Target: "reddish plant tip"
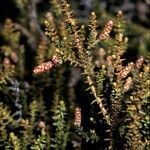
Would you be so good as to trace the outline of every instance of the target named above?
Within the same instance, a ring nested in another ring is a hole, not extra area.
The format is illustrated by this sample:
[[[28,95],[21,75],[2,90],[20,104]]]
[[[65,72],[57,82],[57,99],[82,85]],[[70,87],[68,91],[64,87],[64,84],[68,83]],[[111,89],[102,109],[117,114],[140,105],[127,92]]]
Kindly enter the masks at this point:
[[[81,108],[77,107],[75,109],[75,115],[74,124],[77,128],[77,126],[80,127],[81,125]]]
[[[36,74],[39,74],[49,70],[54,66],[58,64],[61,64],[63,62],[55,55],[53,55],[52,59],[50,61],[43,63],[40,65],[34,68],[33,72]]]
[[[54,63],[50,61],[43,63],[40,65],[34,68],[33,72],[36,74],[40,74],[51,69],[53,67]]]
[[[107,23],[112,26],[113,26],[113,21],[111,20]]]
[[[109,36],[110,31],[111,32],[113,25],[113,21],[111,20],[107,22],[103,30],[99,36],[100,41],[101,40],[104,40],[108,38]]]
[[[117,13],[117,17],[122,17],[123,15],[122,9],[121,11],[120,9]]]

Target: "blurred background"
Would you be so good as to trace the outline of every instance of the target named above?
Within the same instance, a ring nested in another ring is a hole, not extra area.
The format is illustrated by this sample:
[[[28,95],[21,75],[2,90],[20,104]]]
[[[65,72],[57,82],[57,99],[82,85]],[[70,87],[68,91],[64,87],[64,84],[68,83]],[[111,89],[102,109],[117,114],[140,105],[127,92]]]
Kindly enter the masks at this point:
[[[149,8],[150,4],[149,0],[121,0],[123,1],[117,0],[69,0],[76,16],[79,20],[80,23],[87,23],[89,15],[91,11],[96,11],[99,23],[102,24],[109,18],[114,17],[118,10],[122,10],[124,14],[124,17],[126,21],[126,35],[128,36],[130,44],[129,45],[129,55],[133,56],[138,53],[145,53],[149,48],[149,26],[150,28],[149,17],[150,13]],[[44,28],[43,23],[45,18],[46,12],[54,10],[50,3],[51,2],[53,3],[54,0],[50,1],[51,0],[35,0],[31,1],[25,0],[1,0],[0,5],[0,16],[1,30],[4,23],[8,17],[13,22],[18,24],[15,27],[16,30],[21,30],[22,34],[21,38],[23,38],[22,42],[26,47],[28,43],[28,46],[36,50],[38,43],[34,42],[41,36],[43,36]],[[30,30],[34,30],[34,34],[34,38],[29,39],[29,34]],[[3,45],[4,40],[1,35],[0,45]],[[34,22],[34,27],[31,27],[31,22]]]

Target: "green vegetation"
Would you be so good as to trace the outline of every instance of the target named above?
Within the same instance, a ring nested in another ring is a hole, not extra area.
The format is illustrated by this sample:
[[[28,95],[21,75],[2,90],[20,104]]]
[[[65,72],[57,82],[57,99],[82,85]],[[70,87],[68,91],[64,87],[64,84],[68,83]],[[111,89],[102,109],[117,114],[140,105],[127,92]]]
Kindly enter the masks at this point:
[[[149,142],[149,101],[150,93],[148,89],[150,82],[149,70],[150,60],[148,50],[148,34],[147,29],[140,28],[139,34],[136,34],[136,26],[131,23],[131,26],[125,22],[123,13],[120,9],[115,16],[111,16],[106,13],[98,15],[103,12],[90,12],[89,20],[83,23],[75,17],[73,12],[70,6],[66,0],[51,0],[49,4],[51,7],[51,12],[46,12],[43,18],[38,18],[38,14],[36,10],[37,1],[31,0],[31,2],[22,0],[23,1],[16,1],[16,5],[21,12],[21,16],[25,16],[17,23],[9,18],[5,19],[0,32],[0,36],[2,40],[0,47],[0,112],[0,149],[13,150],[47,150],[52,149],[57,150],[74,149],[76,150],[81,149],[85,150],[93,148],[96,149],[125,150],[129,149],[134,150],[148,150]],[[130,30],[136,35],[131,38],[132,42],[141,35],[141,43],[137,45],[129,41],[132,33],[128,34]],[[138,50],[135,57],[131,56],[129,50],[134,47]],[[44,25],[45,33],[40,27]],[[28,16],[24,13],[27,8]],[[102,18],[102,23],[97,16]],[[22,26],[23,22],[26,25]]]

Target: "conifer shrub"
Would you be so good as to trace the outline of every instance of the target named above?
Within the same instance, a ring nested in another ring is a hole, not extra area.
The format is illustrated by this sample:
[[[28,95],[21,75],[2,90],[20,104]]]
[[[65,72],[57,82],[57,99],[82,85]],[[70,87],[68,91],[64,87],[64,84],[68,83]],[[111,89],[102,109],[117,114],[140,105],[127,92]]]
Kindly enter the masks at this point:
[[[127,55],[128,43],[128,38],[126,35],[126,23],[124,19],[123,13],[120,9],[114,17],[107,17],[105,23],[100,25],[95,12],[90,13],[88,24],[81,24],[75,16],[70,6],[66,0],[51,0],[52,11],[46,13],[44,20],[45,34],[34,21],[36,27],[35,31],[32,22],[29,25],[30,32],[18,24],[14,23],[11,19],[6,19],[2,27],[1,34],[5,42],[1,47],[0,56],[1,60],[0,85],[0,149],[6,149],[25,150],[29,149],[34,150],[47,150],[52,149],[56,150],[77,149],[98,149],[114,150],[119,149],[144,150],[148,150],[149,142],[149,98],[150,96],[148,88],[150,83],[149,68],[149,54],[141,56],[137,55],[133,60]],[[26,44],[21,42],[25,35],[27,38]],[[30,51],[27,51],[28,45],[30,45]],[[34,2],[31,7],[35,6]],[[36,35],[40,35],[38,39]]]

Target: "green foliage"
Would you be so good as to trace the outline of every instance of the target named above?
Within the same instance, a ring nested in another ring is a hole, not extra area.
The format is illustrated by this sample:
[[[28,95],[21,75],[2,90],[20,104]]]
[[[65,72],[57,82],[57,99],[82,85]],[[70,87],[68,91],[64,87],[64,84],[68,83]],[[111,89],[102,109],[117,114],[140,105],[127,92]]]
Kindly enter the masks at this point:
[[[99,138],[96,134],[94,130],[90,130],[89,132],[84,132],[82,127],[80,127],[76,128],[76,130],[77,134],[83,138],[83,140],[84,138],[86,142],[88,142],[93,143],[98,142]]]
[[[41,134],[42,135],[38,136],[37,140],[35,140],[33,146],[30,148],[33,150],[42,150],[46,149],[46,142],[47,144],[46,139],[46,133],[44,129],[41,130]]]
[[[52,147],[57,150],[65,150],[66,148],[67,143],[68,139],[68,132],[69,126],[67,125],[66,118],[66,114],[67,116],[65,105],[63,101],[60,101],[56,109],[55,111],[54,109],[54,116],[52,117],[54,121],[53,126],[54,126],[56,131],[54,136],[56,137],[52,138],[52,142],[51,147]]]
[[[0,47],[0,59],[1,63],[0,68],[0,149],[29,150],[27,149],[40,150],[45,150],[54,149],[58,150],[73,149],[86,149],[89,145],[96,149],[128,149],[135,150],[148,149],[150,137],[149,136],[149,92],[147,89],[150,83],[149,70],[149,57],[137,56],[134,59],[129,57],[127,50],[135,44],[128,42],[127,32],[137,30],[133,27],[125,23],[122,11],[118,11],[117,16],[110,16],[101,10],[101,15],[97,12],[91,12],[88,23],[82,24],[75,16],[70,6],[66,0],[51,0],[50,2],[52,11],[45,14],[45,20],[41,23],[45,25],[45,34],[41,29],[37,15],[36,8],[38,1],[31,0],[31,6],[29,1],[21,1],[16,1],[17,8],[21,10],[21,16],[25,15],[24,10],[27,9],[28,17],[20,18],[20,25],[7,18],[3,24],[0,36],[4,42]],[[139,50],[144,52],[148,48],[147,44],[140,42]],[[38,76],[34,70],[35,65],[40,74],[49,69],[51,71]],[[146,34],[142,40],[148,42]],[[79,112],[74,111],[77,105]],[[21,23],[26,23],[23,27]],[[102,21],[102,25],[98,20]],[[102,17],[99,20],[98,16]],[[143,29],[140,33],[142,35]]]
[[[7,138],[8,134],[7,136],[8,132],[7,134],[7,128],[6,128],[8,124],[12,123],[13,119],[10,114],[10,112],[9,112],[7,107],[5,107],[1,102],[0,105],[0,148],[2,146],[6,148],[7,147],[8,149],[10,145],[8,141],[7,142]]]
[[[12,131],[9,136],[10,140],[9,138],[10,143],[12,143],[12,146],[14,150],[18,150],[21,149],[20,144],[20,142],[17,136],[15,136],[15,135]]]

